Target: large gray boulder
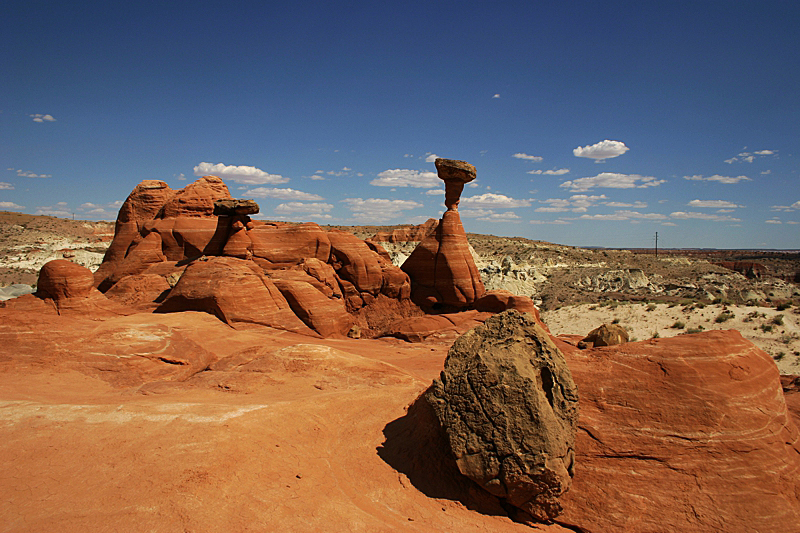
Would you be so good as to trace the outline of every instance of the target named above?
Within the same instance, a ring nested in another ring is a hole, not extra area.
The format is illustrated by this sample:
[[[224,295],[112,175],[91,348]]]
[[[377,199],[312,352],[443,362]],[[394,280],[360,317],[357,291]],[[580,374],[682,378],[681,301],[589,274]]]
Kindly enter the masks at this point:
[[[445,432],[460,472],[509,505],[517,509],[515,518],[525,520],[550,521],[562,511],[559,496],[570,488],[574,469],[575,430],[578,414],[578,395],[564,357],[541,326],[530,315],[512,310],[494,316],[457,339],[449,351],[441,377],[433,383],[426,396]]]

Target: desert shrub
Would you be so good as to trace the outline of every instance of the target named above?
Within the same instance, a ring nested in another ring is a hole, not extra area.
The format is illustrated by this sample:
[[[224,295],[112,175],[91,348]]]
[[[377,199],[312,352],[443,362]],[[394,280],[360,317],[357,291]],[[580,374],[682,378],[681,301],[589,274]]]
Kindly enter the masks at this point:
[[[652,334],[651,338],[653,339],[657,339],[660,338],[660,335],[658,331],[656,331]]]
[[[678,305],[677,304],[676,302],[671,302],[668,304],[668,308],[672,308]]]
[[[720,313],[715,319],[716,324],[717,323],[722,323],[733,318],[734,318],[735,315],[731,312],[726,310]]]
[[[617,317],[616,317],[612,320],[612,324],[618,324],[620,323],[620,319]]]
[[[691,334],[699,333],[703,331],[704,329],[702,325],[697,326],[699,327],[689,328],[686,331],[686,333]]]
[[[773,357],[774,360],[778,361],[782,359],[786,355],[785,352],[781,351],[782,352],[779,352],[774,356]]]
[[[771,323],[777,325],[783,325],[783,320],[784,316],[783,314],[779,314],[774,316],[773,316],[771,320]]]
[[[679,320],[678,319],[671,327],[671,328],[676,329],[684,329],[685,327],[685,323]]]
[[[773,327],[771,324],[762,324],[760,327],[761,331],[765,333],[770,332],[772,331]]]
[[[657,307],[657,305],[653,303],[647,304],[646,311],[652,311],[656,309]]]
[[[782,302],[776,306],[776,309],[779,311],[783,311],[790,308],[791,306],[791,304],[786,302]]]

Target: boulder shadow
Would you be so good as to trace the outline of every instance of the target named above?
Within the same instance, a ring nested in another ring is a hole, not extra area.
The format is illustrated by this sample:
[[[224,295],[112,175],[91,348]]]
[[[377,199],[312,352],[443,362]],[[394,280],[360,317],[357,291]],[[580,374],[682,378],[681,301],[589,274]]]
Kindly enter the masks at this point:
[[[490,494],[473,481],[461,474],[450,449],[447,437],[432,408],[425,398],[427,390],[409,406],[405,415],[387,424],[383,431],[386,440],[376,449],[379,457],[397,471],[405,475],[415,488],[430,498],[443,499],[460,502],[468,509],[487,515],[498,516],[509,516],[508,511],[499,499]]]

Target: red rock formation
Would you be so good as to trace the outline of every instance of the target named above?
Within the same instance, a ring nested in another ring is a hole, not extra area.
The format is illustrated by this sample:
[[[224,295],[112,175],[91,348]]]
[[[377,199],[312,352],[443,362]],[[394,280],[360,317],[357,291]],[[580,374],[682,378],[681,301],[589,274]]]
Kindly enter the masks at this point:
[[[712,264],[735,271],[751,279],[761,278],[766,272],[766,267],[762,264],[749,261],[721,261],[717,262],[713,262]]]
[[[485,290],[476,266],[469,250],[469,245],[458,212],[454,210],[447,210],[435,232],[420,243],[400,268],[411,277],[412,287],[412,299],[423,308],[437,307],[463,309],[469,306],[484,294]]]
[[[330,299],[311,284],[303,281],[287,280],[275,280],[275,285],[286,299],[295,315],[307,325],[324,337],[346,334],[355,321],[354,317],[346,311],[345,306],[341,299]]]
[[[233,327],[250,324],[257,324],[309,334],[313,334],[309,328],[294,314],[289,304],[273,282],[252,262],[235,258],[213,257],[203,261],[196,261],[188,266],[178,282],[157,310],[159,312],[171,312],[192,310],[209,312]]]
[[[516,295],[504,289],[497,289],[485,292],[483,296],[474,302],[474,306],[476,310],[495,313],[499,313],[511,309],[515,309],[519,311],[534,314],[538,322],[541,322],[538,311],[530,297]]]
[[[580,399],[575,475],[572,490],[562,498],[565,510],[558,522],[574,525],[584,531],[660,533],[679,531],[706,532],[795,532],[800,521],[800,434],[789,416],[775,364],[768,355],[741,337],[736,330],[708,332],[581,351],[560,341],[579,391]]]
[[[287,267],[302,263],[307,258],[315,258],[326,263],[330,256],[330,243],[327,233],[314,223],[308,223],[296,225],[280,223],[273,223],[255,226],[247,232],[249,237],[252,241],[252,254],[255,259],[262,259],[257,263],[266,269]]]
[[[93,287],[93,276],[91,271],[87,268],[63,259],[49,261],[40,269],[37,285],[37,294],[43,298],[50,298],[57,303],[67,299],[88,297]]]
[[[412,300],[425,309],[465,309],[482,296],[485,290],[478,271],[470,252],[468,242],[457,209],[463,185],[475,178],[475,170],[473,166],[463,161],[440,159],[435,160],[439,177],[445,181],[447,209],[435,231],[421,242],[400,268],[410,276],[412,284]]]
[[[439,222],[437,219],[430,218],[425,223],[414,226],[406,226],[395,229],[390,232],[380,232],[371,237],[371,240],[377,242],[389,242],[393,243],[400,242],[421,241],[432,233],[435,229]]]
[[[140,231],[145,223],[153,219],[161,209],[164,204],[175,193],[164,181],[150,180],[145,180],[136,186],[121,207],[116,221],[114,238],[106,252],[103,262],[95,273],[95,285],[99,286],[110,275],[117,265],[125,256],[134,239],[140,236]]]
[[[366,243],[352,234],[339,230],[334,229],[327,233],[331,246],[331,253],[335,269],[340,277],[352,283],[360,293],[367,293],[374,296],[380,292],[383,282],[383,278],[379,255],[372,251]]]

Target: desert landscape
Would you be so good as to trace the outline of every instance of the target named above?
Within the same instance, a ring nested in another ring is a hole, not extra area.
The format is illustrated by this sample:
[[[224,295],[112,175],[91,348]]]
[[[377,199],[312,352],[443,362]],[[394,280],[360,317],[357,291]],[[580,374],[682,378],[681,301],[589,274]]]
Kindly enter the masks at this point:
[[[256,202],[232,199],[224,181],[209,175],[177,191],[158,181],[144,181],[132,191],[114,224],[2,213],[3,296],[0,311],[0,450],[0,515],[4,531],[509,531],[616,532],[721,531],[795,532],[800,519],[800,383],[798,261],[790,254],[765,258],[739,273],[717,257],[579,248],[522,239],[465,234],[458,213],[460,190],[475,172],[466,162],[436,160],[447,189],[444,215],[418,226],[341,228],[256,220]],[[610,333],[590,332],[603,324]]]

